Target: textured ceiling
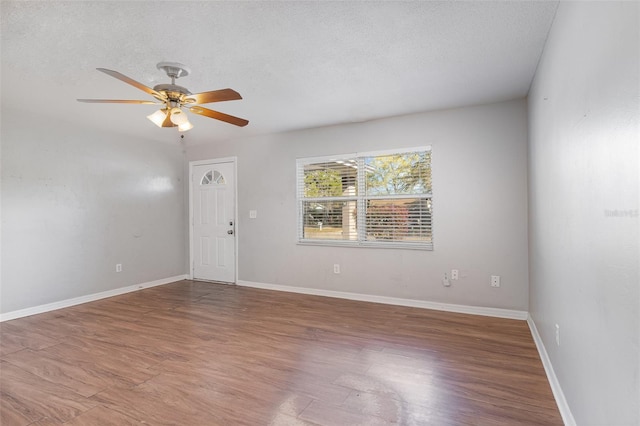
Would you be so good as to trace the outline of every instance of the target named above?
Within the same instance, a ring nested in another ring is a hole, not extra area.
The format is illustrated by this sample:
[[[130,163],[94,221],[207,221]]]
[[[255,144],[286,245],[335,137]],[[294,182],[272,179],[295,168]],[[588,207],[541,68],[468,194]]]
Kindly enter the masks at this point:
[[[129,134],[174,141],[178,130],[157,128],[144,117],[157,109],[154,105],[80,104],[75,98],[111,98],[152,100],[147,94],[97,71],[96,66],[116,70],[148,86],[169,81],[155,66],[158,61],[182,62],[191,68],[192,74],[176,82],[194,93],[229,87],[241,93],[244,100],[205,105],[211,108],[251,120],[247,127],[241,128],[199,116],[190,118],[195,127],[184,138],[191,144],[342,123],[364,121],[382,117],[511,99],[526,96],[558,2],[519,1],[371,2],[233,2],[191,1],[67,2],[1,2],[1,107],[28,110]]]

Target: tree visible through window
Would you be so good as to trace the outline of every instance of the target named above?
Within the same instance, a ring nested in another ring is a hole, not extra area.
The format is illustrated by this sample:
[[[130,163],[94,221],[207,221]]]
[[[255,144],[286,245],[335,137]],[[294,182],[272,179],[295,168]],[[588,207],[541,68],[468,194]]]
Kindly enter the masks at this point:
[[[298,240],[304,243],[329,243],[364,246],[369,245],[432,249],[432,207],[431,148],[416,148],[407,152],[403,151],[305,159],[298,160]]]

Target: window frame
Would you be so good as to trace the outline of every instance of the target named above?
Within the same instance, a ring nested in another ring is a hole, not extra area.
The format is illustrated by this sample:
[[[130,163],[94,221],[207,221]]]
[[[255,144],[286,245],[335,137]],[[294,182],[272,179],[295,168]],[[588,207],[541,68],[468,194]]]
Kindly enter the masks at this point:
[[[364,189],[366,184],[366,176],[364,172],[365,158],[428,152],[430,153],[430,168],[433,169],[433,156],[432,145],[424,146],[351,153],[334,155],[300,158],[296,159],[296,189],[297,245],[357,247],[384,248],[411,249],[429,251],[433,251],[434,247],[433,238],[433,175],[432,177],[431,192],[422,194],[403,194],[367,195]],[[404,199],[408,198],[425,199],[430,200],[431,216],[430,230],[431,236],[431,242],[421,242],[366,240],[366,200],[381,200]],[[320,239],[304,238],[304,202],[335,202],[356,201],[357,211],[356,219],[357,223],[356,232],[357,236],[356,240]],[[311,164],[341,161],[354,159],[358,165],[356,178],[358,187],[357,195],[351,196],[323,197],[305,197],[304,167]]]

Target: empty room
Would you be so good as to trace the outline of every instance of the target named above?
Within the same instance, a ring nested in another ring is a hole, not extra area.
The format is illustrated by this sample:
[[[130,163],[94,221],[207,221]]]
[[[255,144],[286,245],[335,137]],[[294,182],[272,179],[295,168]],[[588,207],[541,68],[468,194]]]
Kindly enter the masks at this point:
[[[0,425],[98,425],[565,425],[640,426],[640,1],[4,1],[0,2],[1,279],[0,284]]]

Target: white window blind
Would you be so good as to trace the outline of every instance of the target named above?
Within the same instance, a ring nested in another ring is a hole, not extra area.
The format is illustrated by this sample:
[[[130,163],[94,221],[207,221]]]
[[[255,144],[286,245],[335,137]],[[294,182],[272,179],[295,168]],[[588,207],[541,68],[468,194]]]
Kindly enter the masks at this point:
[[[431,147],[422,147],[408,150],[301,159],[297,160],[298,239],[299,243],[432,249],[432,199],[431,176]]]

